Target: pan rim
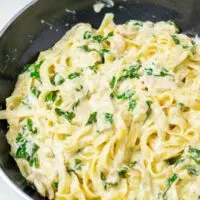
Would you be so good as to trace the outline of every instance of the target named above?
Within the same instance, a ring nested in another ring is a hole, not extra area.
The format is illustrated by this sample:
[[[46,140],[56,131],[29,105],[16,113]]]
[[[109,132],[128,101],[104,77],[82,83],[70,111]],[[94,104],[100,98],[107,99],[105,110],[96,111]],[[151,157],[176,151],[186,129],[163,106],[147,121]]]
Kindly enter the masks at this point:
[[[0,166],[0,178],[6,183],[9,188],[13,190],[17,194],[25,200],[33,200],[33,199],[17,186],[9,177],[3,170]],[[1,38],[6,31],[19,16],[31,6],[37,2],[39,0],[33,0],[29,3],[25,5],[27,6],[25,6],[21,9],[6,23],[0,31],[0,40]]]
[[[25,11],[31,6],[37,2],[39,0],[31,0],[31,2],[27,4],[14,15],[3,27],[0,31],[0,39],[6,31],[15,20]]]

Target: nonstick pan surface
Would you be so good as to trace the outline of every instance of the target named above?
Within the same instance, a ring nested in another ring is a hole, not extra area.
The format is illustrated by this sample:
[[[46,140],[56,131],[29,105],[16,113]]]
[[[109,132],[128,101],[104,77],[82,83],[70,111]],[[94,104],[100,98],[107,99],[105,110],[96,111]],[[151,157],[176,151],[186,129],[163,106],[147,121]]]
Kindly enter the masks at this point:
[[[84,22],[92,24],[93,27],[97,28],[100,24],[105,14],[106,13],[111,12],[115,14],[115,23],[123,23],[131,19],[156,21],[167,20],[173,20],[180,26],[182,31],[190,36],[194,36],[200,33],[200,4],[199,0],[114,0],[115,6],[111,8],[104,8],[99,14],[95,13],[92,6],[96,2],[93,0],[40,0],[32,3],[15,17],[0,34],[0,103],[5,109],[5,99],[10,96],[14,88],[16,81],[18,75],[25,64],[34,62],[37,57],[39,52],[44,50],[50,47],[64,35],[66,31],[70,29],[74,25],[80,22]],[[7,121],[0,121],[0,174],[9,184],[12,187],[26,199],[30,197],[35,200],[45,200],[35,190],[28,186],[25,180],[21,175],[13,159],[9,154],[10,149],[5,137],[7,130]]]

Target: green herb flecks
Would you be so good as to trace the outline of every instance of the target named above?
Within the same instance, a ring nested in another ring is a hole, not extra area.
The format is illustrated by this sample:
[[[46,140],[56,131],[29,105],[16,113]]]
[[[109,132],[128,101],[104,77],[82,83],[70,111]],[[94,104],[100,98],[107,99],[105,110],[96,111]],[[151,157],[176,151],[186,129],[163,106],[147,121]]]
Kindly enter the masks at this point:
[[[81,73],[77,72],[73,72],[75,73],[72,73],[68,75],[68,79],[74,79],[78,77],[80,77]]]
[[[185,106],[184,103],[178,103],[178,105],[181,110],[184,109]]]
[[[47,103],[48,108],[51,108],[56,99],[58,91],[52,91],[48,93],[45,99],[46,105]]]
[[[177,45],[181,45],[183,49],[186,49],[190,51],[192,50],[194,46],[193,45],[189,46],[191,45],[187,45],[181,44],[180,38],[179,40],[178,35],[172,35],[172,38],[175,44]]]
[[[137,163],[137,161],[132,161],[134,162],[130,162],[127,166],[132,169]]]
[[[180,43],[180,41],[177,35],[172,35],[172,38],[175,44],[179,45]]]
[[[88,45],[82,45],[84,46],[80,46],[78,47],[86,52],[94,52],[98,53],[101,58],[101,62],[104,63],[105,59],[104,60],[105,54],[110,52],[110,50],[103,48],[99,50],[96,49],[92,49],[87,46]]]
[[[110,86],[112,90],[113,89],[115,85],[116,81],[116,77],[114,76],[113,76],[110,82]]]
[[[125,178],[127,173],[128,173],[128,168],[127,167],[123,167],[119,172],[118,170],[118,174],[120,178]]]
[[[45,60],[40,61],[39,63],[33,64],[28,68],[28,70],[30,77],[31,77],[40,81],[40,68],[44,61]]]
[[[154,76],[166,77],[164,76],[172,76],[166,68],[162,68],[160,72],[160,74]]]
[[[83,39],[86,40],[91,38],[91,32],[90,31],[86,31],[83,36]]]
[[[62,96],[59,96],[56,101],[55,104],[56,106],[60,106],[63,102],[63,100]]]
[[[102,43],[107,40],[108,40],[109,37],[113,36],[113,32],[109,32],[105,37],[101,35],[93,35],[93,37],[90,31],[86,31],[83,36],[83,39],[86,40],[91,39],[96,42],[101,43]]]
[[[100,35],[96,35],[92,37],[93,40],[99,43],[103,43],[104,41],[108,40],[109,37],[113,36],[113,32],[109,32],[107,36],[105,37],[104,37]]]
[[[107,121],[111,124],[113,123],[113,114],[109,113],[104,113],[105,119]]]
[[[40,96],[41,92],[35,87],[31,87],[31,89],[30,89],[32,93],[33,94],[38,98]]]
[[[94,65],[87,67],[95,73],[97,73],[98,68],[96,64]]]
[[[37,156],[36,153],[38,151],[39,147],[37,144],[28,142],[24,137],[22,134],[19,134],[17,138],[16,137],[16,142],[18,145],[18,146],[15,156],[17,157],[15,158],[21,159],[19,158],[24,159],[28,161],[30,166],[33,167],[38,168],[39,166],[39,161]]]
[[[153,75],[153,69],[151,68],[145,68],[144,71],[145,74],[150,76]]]
[[[178,178],[178,176],[175,172],[168,180],[168,186],[166,191],[164,192],[163,197],[164,200],[167,200],[167,193],[171,187],[175,182]]]
[[[139,69],[141,68],[141,64],[139,61],[137,64],[129,66],[127,69],[124,69],[123,74],[118,80],[119,81],[123,81],[127,79],[135,79],[133,78],[139,79],[140,75],[139,74]]]
[[[75,108],[77,108],[80,103],[80,100],[78,100],[72,105],[72,109],[74,112]]]
[[[175,27],[176,31],[176,33],[179,33],[180,32],[180,28],[179,27],[176,23],[172,21],[168,21],[168,25],[169,24]]]
[[[187,170],[188,174],[190,174],[194,176],[199,176],[199,170],[198,170],[193,166],[187,166]]]
[[[74,89],[78,92],[80,92],[83,88],[82,84],[81,86],[80,84],[79,88]]]
[[[134,99],[132,99],[131,101],[130,99],[128,111],[131,111],[132,112],[135,108],[137,104],[136,100]]]
[[[148,119],[152,111],[152,110],[151,106],[153,102],[149,100],[146,101],[147,109],[146,114],[146,118],[144,122],[145,123]]]
[[[63,84],[65,81],[64,77],[58,74],[59,73],[54,73],[56,74],[53,74],[53,76],[51,80],[51,83],[56,86]]]
[[[100,177],[103,183],[104,189],[106,190],[110,187],[115,187],[119,184],[116,182],[108,182],[106,177],[102,171],[100,174]]]
[[[97,121],[97,112],[92,112],[94,113],[91,113],[87,122],[86,125],[90,125],[96,123]]]
[[[143,26],[143,22],[138,20],[135,20],[133,24],[137,29],[141,28]]]
[[[75,115],[75,113],[73,112],[64,111],[58,108],[55,108],[55,111],[58,116],[62,116],[70,122],[74,119]]]
[[[173,157],[166,160],[167,164],[170,165],[174,165],[181,159],[181,155],[180,155]]]
[[[37,134],[38,133],[38,129],[35,127],[34,127],[32,119],[27,119],[27,129],[33,134]]]
[[[79,159],[75,159],[74,166],[74,170],[80,170],[81,169],[83,165],[81,160]]]
[[[119,93],[115,94],[115,96],[117,99],[124,100],[130,99],[135,93],[133,91],[129,90],[126,91],[121,93]]]
[[[189,155],[190,153],[189,158],[194,161],[197,165],[200,165],[200,150],[196,148],[189,146]]]
[[[58,190],[58,184],[60,184],[56,181],[55,180],[52,184],[53,189],[56,191]]]

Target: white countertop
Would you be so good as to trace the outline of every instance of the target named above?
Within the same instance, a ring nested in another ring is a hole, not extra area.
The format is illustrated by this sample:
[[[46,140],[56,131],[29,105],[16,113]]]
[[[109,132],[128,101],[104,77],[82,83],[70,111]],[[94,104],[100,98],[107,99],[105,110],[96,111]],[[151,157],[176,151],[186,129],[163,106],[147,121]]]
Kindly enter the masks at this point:
[[[7,22],[20,10],[32,0],[0,0],[0,30],[4,27]],[[0,178],[0,200],[22,200],[22,197],[21,197],[14,191]]]

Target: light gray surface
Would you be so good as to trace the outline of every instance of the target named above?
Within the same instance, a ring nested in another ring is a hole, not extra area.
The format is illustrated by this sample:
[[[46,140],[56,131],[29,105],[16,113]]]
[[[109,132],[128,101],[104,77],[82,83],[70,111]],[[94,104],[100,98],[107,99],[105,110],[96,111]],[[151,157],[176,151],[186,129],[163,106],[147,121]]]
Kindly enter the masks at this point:
[[[7,22],[20,10],[27,4],[32,1],[30,0],[0,0],[0,30],[4,27]],[[12,190],[0,177],[0,200],[22,200],[22,197],[21,197]]]

